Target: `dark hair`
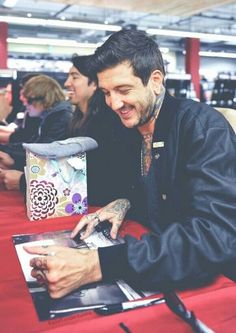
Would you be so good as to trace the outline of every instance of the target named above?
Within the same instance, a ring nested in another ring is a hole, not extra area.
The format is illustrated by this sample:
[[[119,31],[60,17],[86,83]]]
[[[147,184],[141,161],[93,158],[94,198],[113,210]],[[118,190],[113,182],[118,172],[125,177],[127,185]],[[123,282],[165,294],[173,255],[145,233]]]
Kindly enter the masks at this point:
[[[97,89],[91,98],[90,97],[88,111],[85,115],[82,112],[77,105],[75,110],[69,127],[70,135],[75,136],[81,135],[85,135],[87,130],[88,125],[92,117],[97,114],[100,110],[105,104],[103,93]],[[92,55],[88,55],[80,56],[76,54],[72,56],[71,61],[73,65],[80,73],[88,78],[88,84],[95,82],[97,85],[97,78],[96,73],[91,67],[91,63]]]
[[[99,113],[104,112],[108,108],[105,102],[104,96],[103,92],[98,89],[94,92],[94,93],[89,102],[88,112],[85,116],[82,112],[78,107],[74,110],[72,119],[71,120],[69,127],[69,131],[71,136],[83,136],[87,135],[87,129],[94,116],[98,114]]]
[[[160,70],[165,75],[163,59],[157,43],[149,36],[145,32],[136,30],[121,30],[111,35],[103,45],[96,50],[91,62],[92,70],[97,73],[101,72],[106,69],[111,68],[123,62],[129,62],[133,69],[134,75],[139,76],[145,86],[147,84],[151,74],[155,70]]]
[[[94,81],[97,82],[96,72],[92,69],[90,65],[91,61],[92,55],[87,55],[81,56],[77,55],[73,55],[71,61],[74,67],[76,67],[81,74],[87,77],[88,77],[88,84],[89,84]]]

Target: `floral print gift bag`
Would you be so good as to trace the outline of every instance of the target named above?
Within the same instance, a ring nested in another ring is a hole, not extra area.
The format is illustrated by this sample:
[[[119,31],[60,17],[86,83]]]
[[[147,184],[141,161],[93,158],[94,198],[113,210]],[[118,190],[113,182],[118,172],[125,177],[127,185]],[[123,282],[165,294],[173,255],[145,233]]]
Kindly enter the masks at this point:
[[[22,144],[26,150],[26,163],[25,172],[27,188],[26,202],[27,206],[27,213],[28,217],[31,221],[35,221],[48,218],[81,214],[87,213],[88,208],[87,195],[86,151],[93,149],[97,147],[96,141],[91,138],[85,137],[80,137],[44,144],[37,143],[33,144]]]

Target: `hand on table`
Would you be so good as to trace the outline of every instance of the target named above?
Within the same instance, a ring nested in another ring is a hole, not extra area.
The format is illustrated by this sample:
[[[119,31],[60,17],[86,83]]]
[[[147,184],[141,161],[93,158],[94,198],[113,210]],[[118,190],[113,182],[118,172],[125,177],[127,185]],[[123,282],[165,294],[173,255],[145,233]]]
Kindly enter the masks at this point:
[[[19,190],[20,188],[20,179],[23,173],[22,171],[14,170],[5,170],[0,168],[0,179],[8,191],[9,190]]]
[[[110,234],[113,239],[117,238],[118,231],[129,208],[130,208],[130,204],[129,200],[125,199],[117,199],[104,207],[98,210],[94,213],[89,214],[83,217],[77,225],[72,232],[71,236],[72,238],[76,236],[82,228],[86,226],[86,230],[81,238],[84,239],[90,235],[94,230],[97,224],[103,221],[108,220],[112,225]]]
[[[8,154],[4,152],[0,151],[0,168],[5,169],[9,169],[13,166],[15,162],[14,161],[9,154]]]
[[[94,282],[100,281],[102,278],[98,254],[97,250],[77,249],[70,248],[59,246],[38,246],[30,247],[24,246],[24,248],[29,254],[44,255],[42,256],[36,257],[30,260],[30,266],[33,267],[31,273],[32,277],[36,278],[39,284],[45,284],[51,297],[54,298],[59,298],[64,296],[83,285]]]

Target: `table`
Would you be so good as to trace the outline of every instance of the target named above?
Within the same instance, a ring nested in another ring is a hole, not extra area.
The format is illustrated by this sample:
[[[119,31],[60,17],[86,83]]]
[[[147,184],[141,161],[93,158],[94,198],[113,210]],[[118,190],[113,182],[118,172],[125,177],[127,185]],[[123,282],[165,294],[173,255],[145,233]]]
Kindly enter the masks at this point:
[[[151,333],[155,332],[166,333],[191,333],[191,328],[169,310],[165,304],[158,305],[103,317],[96,314],[92,311],[85,312],[67,317],[43,322],[39,321],[22,273],[11,238],[13,234],[44,232],[52,230],[72,229],[79,220],[78,216],[50,219],[38,222],[31,222],[27,219],[24,199],[21,193],[1,190],[0,195],[0,265],[1,269],[0,286],[1,297],[0,302],[0,330],[5,333],[35,333],[39,332],[54,333],[95,333],[120,333],[124,332],[139,333]],[[188,309],[193,310],[196,316],[216,332],[223,333],[235,333],[236,329],[236,284],[221,275],[211,285],[193,290],[189,290],[179,293]],[[121,232],[129,232],[138,237],[142,234],[143,229],[133,222],[129,220]]]

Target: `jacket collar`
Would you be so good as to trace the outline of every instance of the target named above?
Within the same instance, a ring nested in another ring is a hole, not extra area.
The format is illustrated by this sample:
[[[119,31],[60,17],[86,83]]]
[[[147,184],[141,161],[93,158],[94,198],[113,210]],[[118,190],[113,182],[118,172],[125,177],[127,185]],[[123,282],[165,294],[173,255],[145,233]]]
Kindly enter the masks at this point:
[[[176,116],[176,111],[178,108],[180,101],[166,93],[164,99],[160,112],[155,125],[155,128],[153,137],[153,141],[165,141],[169,133],[173,120]]]

